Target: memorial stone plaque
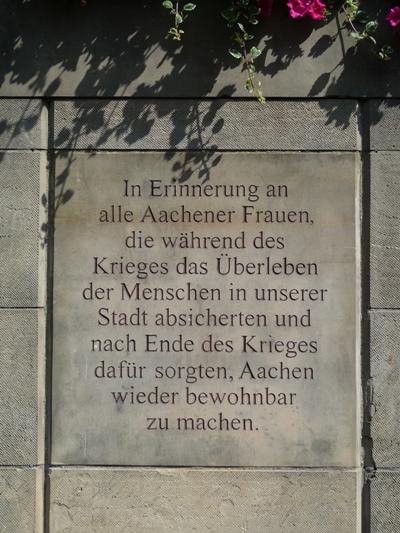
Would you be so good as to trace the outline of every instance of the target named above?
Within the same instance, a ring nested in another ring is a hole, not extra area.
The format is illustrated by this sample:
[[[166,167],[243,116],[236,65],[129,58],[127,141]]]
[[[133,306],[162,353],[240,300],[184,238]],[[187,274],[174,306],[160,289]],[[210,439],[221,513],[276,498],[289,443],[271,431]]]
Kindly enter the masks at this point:
[[[173,169],[185,164],[185,153],[73,153],[66,157],[65,152],[57,157],[57,175],[66,178],[57,189],[54,243],[53,395],[52,462],[72,464],[241,466],[356,466],[358,462],[357,425],[358,414],[357,367],[358,354],[357,155],[349,153],[218,153],[206,179],[173,180]]]

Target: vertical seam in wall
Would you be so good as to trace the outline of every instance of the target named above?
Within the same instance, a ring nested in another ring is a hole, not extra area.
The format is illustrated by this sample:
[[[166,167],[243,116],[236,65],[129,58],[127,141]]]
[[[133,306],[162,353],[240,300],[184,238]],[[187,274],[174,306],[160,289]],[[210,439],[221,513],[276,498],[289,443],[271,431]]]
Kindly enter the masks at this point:
[[[45,412],[45,450],[44,459],[43,528],[44,533],[49,532],[50,491],[49,467],[51,460],[51,425],[52,403],[52,303],[53,293],[52,289],[53,269],[53,245],[54,223],[54,152],[53,147],[54,133],[54,103],[52,99],[47,100],[48,110],[48,138],[47,142],[48,176],[48,200],[47,198],[48,214],[46,238],[47,254],[46,289],[46,374],[45,389],[46,393]]]
[[[354,169],[355,175],[355,197],[354,206],[355,214],[354,218],[355,230],[355,341],[354,345],[355,355],[355,378],[354,385],[356,392],[356,444],[355,442],[357,463],[359,466],[356,479],[356,529],[357,533],[362,533],[362,507],[363,475],[362,430],[362,422],[363,418],[362,414],[363,398],[361,353],[362,355],[362,307],[361,302],[362,280],[362,240],[361,236],[362,226],[361,227],[362,219],[362,163],[361,154],[362,148],[361,125],[361,112],[359,102],[356,102],[356,112],[357,136],[355,148],[355,165]]]
[[[36,349],[37,357],[37,442],[36,455],[37,463],[36,468],[34,529],[39,533],[43,532],[44,502],[44,475],[45,441],[45,412],[46,392],[45,388],[46,378],[46,356],[45,352],[46,342],[46,320],[44,308],[47,290],[46,284],[47,254],[45,243],[45,231],[47,222],[48,170],[47,152],[48,122],[48,109],[45,101],[41,99],[40,124],[39,169],[39,205],[37,235],[37,267],[38,271],[37,284],[37,305],[36,309],[37,339]]]
[[[370,404],[371,394],[370,337],[369,304],[370,300],[370,236],[371,214],[371,172],[370,149],[370,129],[369,100],[359,101],[360,109],[361,162],[362,189],[361,228],[361,355],[361,374],[363,401],[362,439],[364,474],[364,480],[362,492],[362,533],[371,533],[371,525],[370,484],[375,468],[375,463],[373,457],[373,442],[371,434],[371,417]]]

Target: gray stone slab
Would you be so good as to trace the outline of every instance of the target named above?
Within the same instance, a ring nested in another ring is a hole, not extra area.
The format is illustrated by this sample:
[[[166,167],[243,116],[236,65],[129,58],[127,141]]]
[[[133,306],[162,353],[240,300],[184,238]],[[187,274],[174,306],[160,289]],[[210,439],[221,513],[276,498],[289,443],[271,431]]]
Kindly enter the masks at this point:
[[[134,531],[146,533],[166,532],[233,533],[245,531],[251,533],[353,533],[360,532],[358,524],[359,511],[357,500],[359,488],[356,472],[285,472],[233,470],[180,470],[88,469],[52,469],[50,476],[51,495],[50,520],[50,529],[52,533],[70,532],[100,533]]]
[[[42,407],[40,403],[41,394],[40,390],[41,366],[40,359],[44,360],[43,345],[40,329],[39,320],[43,320],[42,314],[38,319],[38,310],[18,309],[8,310],[0,309],[0,336],[1,340],[0,351],[0,465],[18,465],[35,464],[43,460],[41,452],[43,436],[39,434],[41,425]]]
[[[398,533],[400,521],[400,472],[391,472],[378,471],[371,484],[371,533]]]
[[[0,99],[0,149],[33,149],[46,148],[46,133],[47,125],[46,110],[43,106],[42,101],[38,99]]]
[[[369,101],[370,139],[371,150],[400,150],[400,100],[395,99],[391,100],[385,100]]]
[[[40,524],[42,520],[41,512],[40,497],[40,473],[37,469],[31,468],[30,469],[4,468],[0,468],[0,533],[40,533],[41,529]]]
[[[46,179],[45,168],[45,154],[38,152],[0,152],[0,303],[0,307],[33,307],[43,304],[43,285],[39,286],[39,264],[43,259],[42,247],[45,241],[46,233],[40,229],[40,221],[41,197],[45,192],[41,180]]]
[[[358,146],[357,106],[354,100],[342,100],[338,103],[332,100],[316,101],[272,101],[263,106],[254,101],[236,101],[218,100],[210,101],[176,100],[159,101],[151,100],[89,100],[55,101],[55,148],[80,149],[92,148],[99,149],[181,149],[272,150],[356,150]]]
[[[373,398],[374,410],[372,420],[373,451],[374,459],[378,467],[396,467],[400,465],[400,430],[398,424],[398,414],[400,407],[400,311],[372,311],[370,316],[371,320],[371,375],[373,379]]]
[[[248,96],[244,88],[245,75],[240,64],[229,55],[230,37],[220,13],[220,3],[203,2],[185,24],[185,35],[182,47],[165,37],[172,19],[159,2],[156,6],[151,0],[133,4],[125,3],[115,11],[104,0],[88,3],[84,9],[79,3],[45,4],[40,0],[33,0],[29,2],[2,0],[0,14],[2,23],[7,30],[1,35],[1,48],[4,52],[0,68],[1,95],[26,96],[140,96],[189,97],[227,95]],[[265,94],[269,96],[373,96],[400,95],[397,60],[388,64],[379,60],[369,46],[357,46],[342,25],[342,17],[332,19],[328,25],[314,23],[310,20],[291,20],[286,5],[275,3],[273,19],[262,21],[254,31],[265,52],[257,61]],[[379,42],[392,42],[397,51],[398,42],[393,31],[379,37]],[[373,14],[380,0],[373,0]],[[34,28],[29,22],[35,19]]]
[[[192,197],[190,185],[200,186],[195,170],[208,162],[200,152],[184,153],[127,152],[123,153],[60,152],[56,162],[56,205],[54,263],[54,305],[52,462],[66,464],[248,466],[356,466],[359,462],[358,446],[357,337],[357,201],[358,161],[356,153],[215,153],[209,163],[209,174],[203,188]],[[162,238],[192,231],[196,238],[225,236],[235,238],[244,230],[245,246],[223,248],[191,244],[181,249],[164,246]],[[181,206],[192,212],[234,210],[231,222],[188,222],[187,216],[171,215],[173,222],[155,222],[148,216],[142,219],[145,209],[180,213]],[[256,210],[306,210],[310,216],[309,223],[270,223],[252,218],[243,222],[243,205],[253,203]],[[317,261],[319,276],[273,275],[264,269],[267,256],[273,261],[283,260],[284,255],[290,261]],[[254,295],[259,287],[281,289],[325,289],[323,301],[278,301]],[[128,223],[99,222],[100,210],[109,210],[111,204],[134,210],[134,221]],[[312,317],[310,326],[277,326],[274,313],[305,313],[309,306]],[[217,267],[220,255],[226,251],[232,262],[236,256],[240,264],[260,263],[259,271],[221,273],[227,266]],[[124,240],[134,230],[153,235],[155,245],[149,249],[127,247]],[[285,239],[285,250],[267,250],[251,244],[260,233]],[[193,342],[192,348],[148,346],[152,334],[169,342],[180,335]],[[205,261],[208,273],[185,273],[177,266],[184,256],[198,265]],[[192,179],[184,182],[181,196],[169,196],[176,172],[192,173]],[[186,295],[186,286],[221,290],[214,300]],[[267,391],[276,394],[295,393],[296,401],[290,405],[258,398]],[[82,293],[90,284],[110,288],[110,299],[97,299]],[[266,184],[287,185],[288,198],[266,198]],[[247,361],[255,369],[272,366],[271,373],[256,378],[242,372]],[[145,376],[119,374],[119,366],[145,365]],[[124,180],[140,186],[140,197],[124,197]],[[151,431],[153,416],[170,420],[168,430]],[[237,322],[237,312],[261,314],[260,322]],[[230,288],[246,287],[246,300],[230,298]],[[138,307],[147,314],[147,324],[129,320]],[[214,420],[251,419],[238,429]],[[206,340],[211,333],[214,339],[224,339],[223,348],[208,348]],[[110,271],[108,262],[133,262],[128,269]],[[313,368],[294,377],[289,370],[278,371],[280,367]],[[154,400],[154,387],[169,394],[169,401]],[[196,367],[210,364],[212,376],[200,376]],[[209,309],[212,316],[232,312],[233,319],[205,318]],[[184,324],[175,318],[167,325],[166,312],[184,316]],[[130,298],[121,291],[124,284],[139,291]],[[244,184],[257,188],[250,197],[242,196]],[[97,369],[103,365],[116,365],[116,374]],[[158,196],[157,184],[167,186],[168,196]],[[227,197],[215,187],[210,195],[209,187],[228,185]],[[145,265],[167,263],[150,272]],[[193,393],[203,393],[202,402],[193,400]],[[136,345],[122,343],[128,333]],[[217,365],[223,368],[220,378],[214,372]],[[195,428],[190,428],[192,417],[199,420]],[[151,180],[156,185],[153,197],[150,193]],[[202,420],[210,420],[210,425],[201,429]],[[255,349],[242,342],[251,338]],[[276,339],[288,348],[274,347]],[[97,267],[95,257],[100,257],[103,267]],[[162,323],[155,313],[164,313]],[[171,402],[172,393],[177,393],[176,402]],[[224,394],[214,402],[216,392]],[[179,378],[177,368],[184,368]]]
[[[379,152],[371,154],[371,247],[370,251],[371,301],[371,307],[382,308],[395,308],[400,307],[400,274],[399,270],[400,252],[400,183],[399,179],[400,167],[400,152]]]

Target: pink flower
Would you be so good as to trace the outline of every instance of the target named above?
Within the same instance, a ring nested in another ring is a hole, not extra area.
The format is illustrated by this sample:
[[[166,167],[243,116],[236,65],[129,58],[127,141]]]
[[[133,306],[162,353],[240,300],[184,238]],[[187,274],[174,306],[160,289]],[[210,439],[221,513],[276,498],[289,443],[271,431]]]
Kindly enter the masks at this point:
[[[324,3],[319,0],[315,0],[311,5],[310,8],[309,13],[312,19],[317,20],[321,20],[325,18],[326,6]]]
[[[257,7],[260,9],[260,13],[263,18],[267,18],[271,16],[272,12],[272,8],[273,0],[256,0]]]
[[[326,5],[320,0],[289,0],[287,4],[290,10],[290,17],[295,18],[303,17],[309,15],[312,19],[317,20],[321,20],[325,18]]]
[[[396,27],[400,22],[400,7],[396,5],[396,7],[391,8],[386,18],[386,19],[392,27]]]

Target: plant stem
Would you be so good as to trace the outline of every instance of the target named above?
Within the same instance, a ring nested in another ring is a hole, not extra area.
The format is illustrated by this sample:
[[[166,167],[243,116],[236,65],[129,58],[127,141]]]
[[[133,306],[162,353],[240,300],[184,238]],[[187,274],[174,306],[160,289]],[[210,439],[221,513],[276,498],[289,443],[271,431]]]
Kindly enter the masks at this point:
[[[254,82],[254,74],[251,70],[249,66],[250,62],[248,58],[248,55],[246,46],[245,41],[242,45],[244,61],[248,76],[248,78],[250,81],[254,92],[255,87]]]
[[[341,8],[346,16],[346,19],[347,21],[350,25],[352,29],[355,33],[359,34],[359,32],[354,25],[345,7],[345,3],[343,3],[341,7]]]

